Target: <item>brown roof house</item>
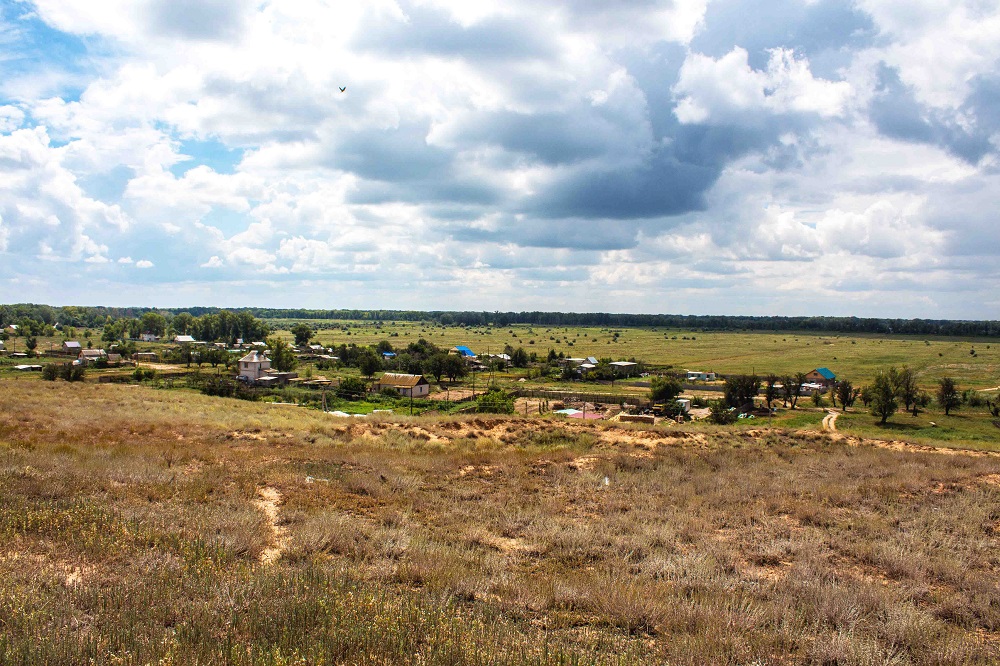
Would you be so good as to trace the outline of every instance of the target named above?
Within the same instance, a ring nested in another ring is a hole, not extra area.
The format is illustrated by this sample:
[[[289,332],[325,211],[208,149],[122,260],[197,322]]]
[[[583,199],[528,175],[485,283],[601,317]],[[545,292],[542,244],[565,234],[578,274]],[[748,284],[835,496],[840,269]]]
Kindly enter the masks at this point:
[[[271,365],[270,361],[261,351],[253,350],[239,360],[239,377],[245,380],[253,383],[268,375]]]
[[[401,396],[414,398],[425,397],[429,395],[430,387],[428,382],[422,375],[418,375],[394,373],[384,373],[377,382],[375,388],[378,392],[384,389],[395,389]]]
[[[61,351],[64,353],[70,354],[78,356],[82,348],[81,342],[75,341],[71,341],[67,340],[62,343],[61,347]]]
[[[80,364],[85,365],[89,365],[99,360],[107,358],[107,354],[104,349],[84,349],[80,351],[78,359]]]

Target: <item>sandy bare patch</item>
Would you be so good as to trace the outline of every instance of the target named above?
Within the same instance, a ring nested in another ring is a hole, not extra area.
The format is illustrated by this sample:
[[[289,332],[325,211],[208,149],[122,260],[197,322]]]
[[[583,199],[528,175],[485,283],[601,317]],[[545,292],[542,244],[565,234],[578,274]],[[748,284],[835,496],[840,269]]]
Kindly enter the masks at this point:
[[[286,528],[278,524],[279,514],[278,506],[282,498],[280,492],[272,487],[265,487],[258,490],[260,498],[254,503],[264,513],[270,525],[272,535],[273,545],[266,548],[261,552],[260,562],[265,565],[273,564],[282,554],[287,546],[289,539]]]

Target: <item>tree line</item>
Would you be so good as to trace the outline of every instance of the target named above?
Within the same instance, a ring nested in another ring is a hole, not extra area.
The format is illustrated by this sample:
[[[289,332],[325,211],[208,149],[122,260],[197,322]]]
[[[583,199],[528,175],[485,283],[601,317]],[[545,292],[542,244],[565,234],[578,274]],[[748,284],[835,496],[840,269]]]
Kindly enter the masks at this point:
[[[119,319],[138,319],[150,311],[172,318],[184,314],[196,319],[225,312],[262,319],[306,319],[329,320],[435,322],[444,325],[482,326],[491,325],[500,327],[516,324],[555,326],[647,327],[684,328],[711,331],[800,331],[860,334],[957,336],[969,337],[1000,336],[1000,320],[964,320],[791,316],[753,316],[555,312],[533,311],[512,312],[384,310],[376,309],[239,308],[227,310],[211,307],[171,308],[119,308],[100,306],[55,306],[32,304],[0,305],[0,327],[30,319],[41,324],[98,328]]]

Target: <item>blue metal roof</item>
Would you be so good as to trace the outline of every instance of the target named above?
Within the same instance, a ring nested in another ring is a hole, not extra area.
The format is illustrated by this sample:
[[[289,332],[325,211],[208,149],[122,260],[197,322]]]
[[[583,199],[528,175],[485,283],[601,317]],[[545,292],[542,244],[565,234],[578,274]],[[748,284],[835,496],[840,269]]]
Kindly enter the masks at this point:
[[[816,368],[816,372],[818,373],[826,379],[831,380],[835,379],[835,374],[826,367]]]
[[[470,357],[476,357],[476,355],[469,347],[462,345],[458,345],[454,348],[463,356]]]

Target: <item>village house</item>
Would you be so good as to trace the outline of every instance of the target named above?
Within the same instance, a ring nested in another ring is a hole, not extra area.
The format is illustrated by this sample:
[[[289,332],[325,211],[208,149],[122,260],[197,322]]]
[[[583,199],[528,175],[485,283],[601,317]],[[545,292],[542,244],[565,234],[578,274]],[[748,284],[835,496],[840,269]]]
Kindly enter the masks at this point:
[[[144,332],[140,334],[140,340],[144,342],[155,342],[160,340],[160,336],[159,336],[154,333],[148,332]]]
[[[467,346],[463,345],[459,345],[450,349],[449,353],[458,355],[465,359],[476,359],[477,355]]]
[[[81,342],[76,341],[67,341],[62,342],[61,351],[67,354],[71,354],[75,356],[79,356],[79,354],[82,350]]]
[[[176,343],[192,343],[196,342],[192,335],[176,335],[173,341]]]
[[[426,397],[430,391],[430,386],[427,380],[421,375],[417,375],[394,373],[384,373],[379,379],[375,386],[376,391],[380,391],[384,389],[393,389],[402,396],[415,398]]]
[[[239,360],[239,372],[238,377],[251,383],[255,383],[263,377],[267,376],[270,369],[270,360],[261,352],[255,350],[250,352]]]
[[[828,389],[836,383],[836,375],[826,367],[822,367],[813,370],[805,375],[806,383],[818,385],[822,386],[823,389]]]
[[[84,349],[79,352],[78,363],[85,366],[89,365],[103,359],[107,359],[107,352],[103,349]]]
[[[712,372],[696,371],[687,371],[686,376],[686,381],[716,381],[716,373]]]

